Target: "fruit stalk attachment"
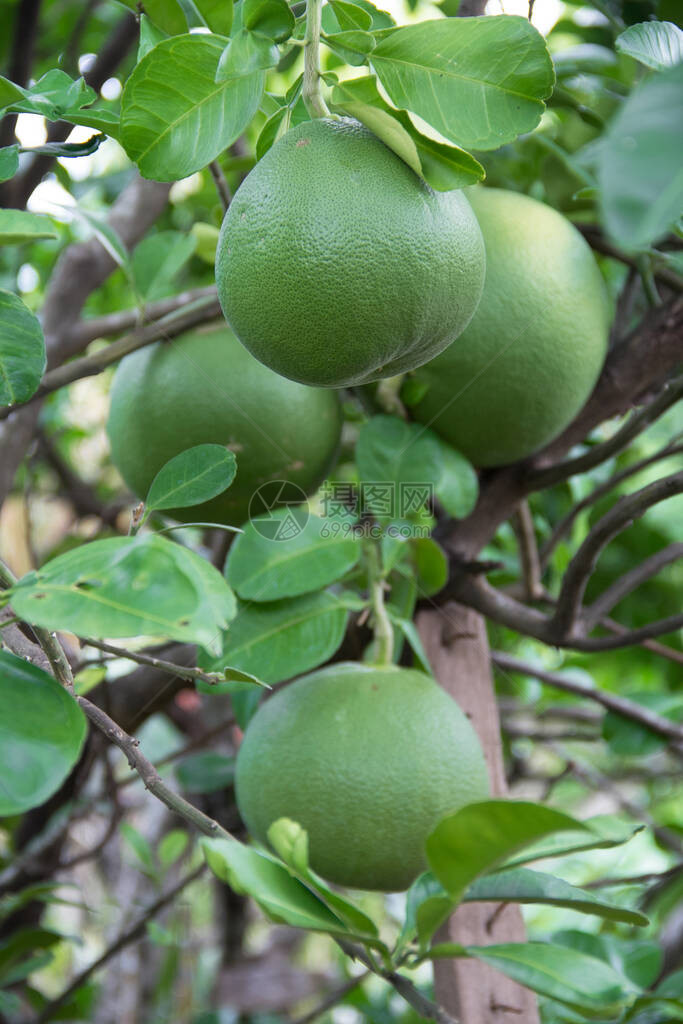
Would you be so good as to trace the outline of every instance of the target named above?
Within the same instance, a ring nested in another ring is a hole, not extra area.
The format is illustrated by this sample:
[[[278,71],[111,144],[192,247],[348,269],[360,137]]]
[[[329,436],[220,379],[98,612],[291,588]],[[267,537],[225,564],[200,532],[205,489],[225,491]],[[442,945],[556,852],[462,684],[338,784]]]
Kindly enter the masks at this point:
[[[375,649],[373,663],[379,665],[390,665],[392,661],[394,642],[393,628],[384,603],[384,578],[381,565],[381,556],[379,546],[372,541],[368,541],[366,549],[366,563],[374,640]]]
[[[329,112],[322,95],[320,84],[320,66],[319,61],[321,22],[322,0],[307,0],[306,17],[306,30],[304,52],[304,70],[302,92],[302,97],[309,115],[313,118],[329,117]]]

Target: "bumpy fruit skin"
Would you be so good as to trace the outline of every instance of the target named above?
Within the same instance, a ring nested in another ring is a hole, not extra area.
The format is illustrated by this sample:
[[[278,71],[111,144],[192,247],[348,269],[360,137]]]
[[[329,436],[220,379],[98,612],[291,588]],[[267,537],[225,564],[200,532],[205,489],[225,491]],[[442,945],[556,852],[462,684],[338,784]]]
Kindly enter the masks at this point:
[[[237,525],[246,520],[251,496],[259,486],[269,480],[285,480],[298,486],[291,492],[291,501],[301,500],[299,489],[311,494],[323,480],[336,455],[341,429],[341,414],[338,396],[329,390],[309,388],[278,376],[252,357],[226,326],[212,326],[143,348],[122,360],[111,388],[111,406],[107,428],[113,460],[130,489],[143,499],[156,473],[172,456],[201,443],[223,444],[235,452],[238,472],[229,490],[203,504],[166,513],[182,522],[206,521]]]
[[[305,676],[266,701],[249,724],[237,759],[236,792],[239,809],[252,835],[266,843],[268,827],[280,817],[290,817],[308,831],[311,868],[330,881],[354,888],[387,891],[405,890],[426,866],[424,842],[441,817],[471,802],[488,798],[488,778],[483,754],[474,730],[454,700],[424,673],[392,666],[381,668],[344,662]]]
[[[561,433],[584,405],[598,378],[606,352],[610,319],[606,288],[590,248],[575,227],[554,209],[523,195],[499,189],[476,188],[467,192],[485,238],[487,260],[485,289],[473,319],[458,341],[415,374],[429,386],[423,399],[412,412],[419,421],[430,426],[477,465],[485,467],[508,464],[536,452]]]
[[[240,186],[224,219],[218,245],[216,271],[218,293],[226,318],[241,341],[258,359],[286,377],[312,385],[339,387],[368,382],[412,369],[436,355],[460,334],[474,313],[483,287],[485,259],[481,232],[463,192],[436,193],[370,131],[352,119],[319,119],[296,126],[272,147]]]

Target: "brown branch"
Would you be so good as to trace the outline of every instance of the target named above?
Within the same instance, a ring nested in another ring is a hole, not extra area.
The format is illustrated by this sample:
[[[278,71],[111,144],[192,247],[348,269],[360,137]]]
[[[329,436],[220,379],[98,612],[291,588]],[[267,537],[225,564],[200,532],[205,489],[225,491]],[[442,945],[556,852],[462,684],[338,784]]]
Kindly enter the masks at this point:
[[[96,237],[84,242],[71,245],[62,252],[52,273],[42,313],[49,367],[59,365],[68,350],[68,339],[89,294],[103,283],[116,266]],[[133,248],[166,206],[170,185],[147,181],[136,176],[122,193],[112,208],[108,222],[128,248]],[[38,418],[39,406],[38,402],[31,407],[18,409],[9,423],[0,426],[0,504],[11,489],[16,472],[31,442]]]
[[[208,166],[213,180],[224,212],[228,210],[231,200],[231,195],[229,187],[218,160],[210,161]]]
[[[100,316],[83,319],[76,324],[71,332],[66,352],[69,357],[80,353],[94,340],[113,336],[142,326],[140,309],[136,308]],[[208,286],[183,292],[146,305],[144,323],[151,323],[177,310],[203,299],[217,298],[216,286]]]
[[[542,489],[598,466],[627,448],[633,440],[677,402],[683,395],[683,375],[666,383],[657,398],[632,415],[622,427],[607,441],[593,447],[583,455],[538,471],[530,476],[529,481],[534,490]]]
[[[675,561],[683,558],[683,542],[671,544],[650,556],[623,575],[607,588],[603,592],[592,604],[583,610],[582,617],[584,627],[588,632],[596,625],[600,623],[619,602],[644,582],[658,573],[661,569]]]
[[[610,541],[654,505],[683,491],[683,471],[660,479],[618,500],[614,505],[592,528],[571,561],[565,573],[551,627],[558,637],[568,637],[575,630],[581,611],[581,604],[586,586],[600,554]]]
[[[320,1017],[335,1006],[357,987],[364,982],[371,972],[368,969],[355,977],[350,979],[329,993],[315,1008],[292,1021],[292,1024],[312,1024]]]
[[[651,639],[645,639],[640,641],[640,646],[660,656],[679,664],[683,664],[683,652],[675,649]],[[628,632],[628,628],[617,622],[609,617],[605,617],[600,621],[600,626],[607,630],[620,635]]]
[[[11,62],[7,78],[21,87],[27,87],[33,62],[40,10],[41,0],[21,0],[16,12]],[[18,114],[8,114],[0,120],[0,147],[12,145],[16,140],[15,131]],[[9,17],[7,11],[4,17]]]
[[[636,722],[670,741],[683,742],[683,725],[674,722],[627,698],[598,689],[580,681],[523,661],[504,652],[492,651],[492,661],[497,667],[506,672],[514,672],[530,676],[552,687],[599,704],[606,709]]]
[[[100,500],[93,488],[73,471],[61,454],[52,440],[43,430],[38,428],[38,452],[55,472],[63,487],[66,496],[78,517],[95,516],[114,529],[118,529],[118,518],[126,503],[121,500],[107,504]]]
[[[541,572],[539,556],[533,520],[527,500],[523,500],[517,505],[511,521],[518,542],[526,600],[534,600],[542,596]]]
[[[199,668],[180,665],[140,652],[136,652],[100,641],[87,638],[81,638],[84,645],[94,647],[106,653],[144,665],[150,666],[168,674],[188,680],[199,680],[211,685],[224,681],[224,677],[219,673],[206,672]]]
[[[204,300],[188,310],[177,311],[159,321],[133,331],[92,355],[68,362],[47,372],[37,390],[20,408],[25,408],[40,400],[48,394],[80,379],[99,374],[104,369],[131,353],[160,339],[169,340],[191,328],[222,315],[217,298]],[[0,421],[9,418],[19,407],[0,408]]]
[[[587,496],[574,505],[564,518],[557,523],[548,539],[542,546],[540,552],[541,570],[546,567],[553,551],[559,542],[568,532],[579,514],[616,488],[620,483],[656,462],[683,452],[683,444],[676,444],[677,437],[656,452],[629,465],[590,492]]]
[[[610,242],[602,233],[596,225],[574,222],[574,226],[580,231],[594,250],[615,260],[637,271],[639,268],[637,259],[624,252]],[[662,284],[679,293],[683,292],[683,278],[675,272],[665,268],[661,268],[655,272],[654,277]]]
[[[95,973],[124,948],[144,936],[147,929],[148,922],[158,915],[164,908],[171,904],[182,891],[204,873],[207,864],[203,863],[182,878],[145,910],[133,925],[123,933],[91,964],[76,976],[66,989],[45,1006],[37,1018],[35,1024],[47,1024],[57,1012],[88,980]]]

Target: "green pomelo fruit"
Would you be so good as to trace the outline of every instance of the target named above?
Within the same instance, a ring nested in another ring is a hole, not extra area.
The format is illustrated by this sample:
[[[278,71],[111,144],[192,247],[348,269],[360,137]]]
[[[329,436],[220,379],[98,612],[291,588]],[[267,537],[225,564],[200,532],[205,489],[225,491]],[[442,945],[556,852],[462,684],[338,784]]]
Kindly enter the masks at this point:
[[[244,345],[262,362],[287,377],[307,384],[334,387],[353,385],[395,375],[428,361],[458,336],[471,319],[481,295],[485,266],[484,246],[476,219],[462,191],[436,193],[368,129],[351,119],[319,119],[298,124],[270,149],[240,186],[225,217],[218,244],[216,274],[218,292],[225,316]]]
[[[247,518],[250,499],[258,487],[274,479],[290,483],[281,500],[297,502],[317,488],[330,468],[337,450],[341,431],[340,403],[334,391],[306,387],[280,377],[253,358],[226,326],[212,326],[143,348],[125,358],[118,369],[111,389],[111,408],[107,427],[113,461],[131,490],[143,500],[154,477],[168,460],[189,448],[205,443],[223,444],[237,455],[237,475],[228,490],[203,504],[165,513],[182,522],[203,521],[237,525]]]
[[[471,322],[458,341],[416,373],[417,378],[429,386],[426,394],[413,410],[416,419],[434,429],[476,465],[487,467],[508,464],[534,453],[559,435],[584,405],[597,380],[606,354],[610,318],[606,288],[590,248],[576,228],[554,209],[518,193],[480,187],[468,193],[482,230],[486,247],[486,281],[481,301]]]
[[[405,890],[426,866],[424,841],[442,817],[470,802],[488,798],[488,776],[483,754],[473,728],[454,700],[427,675],[413,670],[342,663],[303,677],[265,702],[249,724],[237,759],[236,792],[239,809],[252,835],[266,843],[268,827],[281,816],[296,820],[308,833],[311,868],[330,881],[354,888],[388,891]]]

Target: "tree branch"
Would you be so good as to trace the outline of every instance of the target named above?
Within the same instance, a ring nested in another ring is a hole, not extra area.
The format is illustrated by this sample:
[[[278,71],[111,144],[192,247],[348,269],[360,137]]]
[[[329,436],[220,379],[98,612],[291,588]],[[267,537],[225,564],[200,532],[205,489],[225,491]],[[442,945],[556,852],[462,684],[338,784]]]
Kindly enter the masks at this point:
[[[518,542],[524,587],[527,600],[534,600],[542,596],[543,592],[540,563],[533,520],[528,502],[524,500],[518,504],[512,517],[512,525]]]
[[[624,598],[644,582],[659,572],[662,568],[683,557],[683,542],[671,544],[650,556],[623,575],[607,588],[603,592],[592,604],[584,609],[582,616],[584,627],[588,633],[593,628]]]
[[[600,554],[614,537],[646,512],[648,508],[672,496],[683,492],[683,471],[655,481],[643,488],[618,500],[615,504],[592,528],[568,566],[563,579],[555,614],[551,622],[551,629],[560,637],[569,637],[573,632],[580,614],[583,595],[588,581]]]
[[[175,311],[162,319],[133,331],[92,355],[68,362],[47,372],[37,390],[20,408],[25,408],[42,399],[48,394],[80,379],[99,374],[104,369],[131,353],[156,341],[163,339],[168,341],[191,328],[222,316],[217,298],[209,298],[196,303],[191,309]],[[0,407],[0,421],[9,418],[19,407]]]
[[[214,673],[206,672],[199,668],[180,665],[148,655],[143,652],[135,652],[100,641],[86,638],[81,638],[84,645],[93,647],[120,658],[127,659],[140,664],[156,668],[163,672],[188,680],[200,680],[210,685],[214,685],[223,679],[220,673]]]
[[[629,699],[593,687],[580,681],[523,661],[505,652],[493,651],[491,656],[494,664],[504,672],[514,672],[530,676],[552,687],[598,703],[606,709],[636,722],[670,741],[683,743],[683,725],[674,722]]]
[[[629,465],[619,472],[615,474],[572,507],[565,517],[557,523],[548,539],[540,549],[540,561],[542,570],[547,566],[552,552],[563,537],[567,534],[578,515],[586,509],[616,488],[620,483],[656,462],[683,452],[683,444],[675,444],[675,439],[654,453]]]
[[[184,889],[202,875],[206,869],[207,864],[203,863],[186,875],[148,907],[131,927],[123,933],[91,964],[77,975],[64,991],[44,1007],[34,1024],[47,1024],[57,1012],[89,979],[120,951],[145,935],[148,922],[158,915],[164,908],[171,904]]]
[[[581,233],[595,251],[614,259],[635,270],[639,270],[637,259],[627,254],[611,243],[602,233],[596,225],[590,224],[573,222],[575,226]],[[675,272],[665,268],[661,268],[655,272],[654,277],[662,284],[679,293],[683,292],[683,278]]]

